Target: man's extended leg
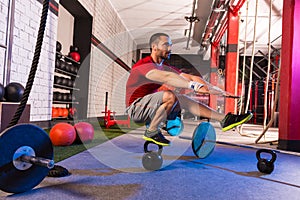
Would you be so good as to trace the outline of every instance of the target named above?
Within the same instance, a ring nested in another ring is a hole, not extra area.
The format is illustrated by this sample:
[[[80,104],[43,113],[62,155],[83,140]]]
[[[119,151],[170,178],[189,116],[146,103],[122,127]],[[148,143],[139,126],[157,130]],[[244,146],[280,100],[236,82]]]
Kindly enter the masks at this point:
[[[211,108],[205,105],[200,102],[196,101],[189,97],[185,95],[178,95],[177,97],[181,106],[181,108],[188,110],[191,113],[197,116],[200,116],[205,118],[212,119],[219,121],[221,121],[225,116],[224,114],[217,112]]]
[[[201,102],[196,101],[187,96],[183,95],[179,95],[178,97],[181,107],[186,109],[194,115],[203,117],[216,120],[220,122],[222,129],[222,131],[227,131],[250,120],[252,117],[252,113],[248,113],[240,115],[236,115],[229,113],[226,116],[201,103]]]

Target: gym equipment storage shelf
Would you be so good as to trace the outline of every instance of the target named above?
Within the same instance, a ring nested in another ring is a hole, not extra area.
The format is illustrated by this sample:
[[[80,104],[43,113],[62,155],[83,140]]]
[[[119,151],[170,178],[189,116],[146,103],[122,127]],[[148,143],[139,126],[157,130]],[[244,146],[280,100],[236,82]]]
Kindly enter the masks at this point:
[[[79,102],[65,101],[53,101],[53,104],[79,104]]]
[[[53,88],[54,88],[53,97],[53,108],[61,108],[68,109],[68,110],[74,106],[80,104],[76,100],[73,95],[73,91],[79,91],[79,89],[75,87],[75,79],[80,77],[77,74],[80,66],[80,62],[77,62],[71,58],[60,53],[61,52],[56,52],[55,70],[53,71],[55,72]],[[64,115],[63,117],[61,116],[52,116],[52,119],[69,119],[69,114],[68,116]]]
[[[79,76],[76,74],[65,71],[57,68],[55,68],[55,72],[69,76],[70,76],[78,78]]]
[[[73,90],[74,92],[74,90],[79,91],[80,89],[67,86],[56,84],[54,84],[54,87],[57,88],[69,90]]]

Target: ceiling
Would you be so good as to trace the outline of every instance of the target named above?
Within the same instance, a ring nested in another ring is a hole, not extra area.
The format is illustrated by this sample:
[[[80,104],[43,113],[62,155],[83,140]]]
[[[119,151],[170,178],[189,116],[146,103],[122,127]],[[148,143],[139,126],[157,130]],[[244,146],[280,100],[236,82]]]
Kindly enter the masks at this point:
[[[174,45],[171,52],[179,54],[197,54],[205,52],[200,44],[202,44],[204,31],[217,2],[224,2],[226,6],[222,7],[225,16],[228,5],[236,5],[237,0],[163,0],[132,0],[128,1],[120,0],[110,0],[127,29],[134,39],[139,49],[148,51],[148,41],[150,36],[155,32],[167,32],[171,37]],[[246,43],[246,54],[251,54],[253,47],[253,41],[255,41],[255,54],[259,48],[263,53],[267,53],[268,47],[268,32],[270,0],[258,0],[259,3],[257,7],[258,10],[256,26],[256,38],[253,37],[255,16],[255,1],[249,1],[248,18],[246,20],[246,10],[247,0],[240,10],[240,40],[239,49],[242,54]],[[272,0],[272,10],[270,40],[275,48],[280,48],[281,44],[281,21],[283,0]],[[188,22],[184,17],[196,16],[200,20],[197,22]],[[221,24],[222,18],[215,22],[216,25]],[[245,38],[245,31],[247,23],[247,33]],[[219,26],[214,26],[215,32]],[[223,42],[226,43],[226,33]],[[209,40],[213,39],[214,34]]]

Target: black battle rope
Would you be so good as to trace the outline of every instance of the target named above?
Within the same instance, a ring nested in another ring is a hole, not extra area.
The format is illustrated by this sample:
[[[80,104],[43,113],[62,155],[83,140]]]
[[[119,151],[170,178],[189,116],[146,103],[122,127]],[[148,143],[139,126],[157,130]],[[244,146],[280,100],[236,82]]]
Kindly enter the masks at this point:
[[[31,68],[27,82],[22,98],[18,107],[12,119],[7,128],[13,126],[17,124],[26,106],[33,84],[38,65],[42,47],[47,18],[50,0],[44,0],[43,2],[43,6],[39,29],[38,34],[35,50]],[[70,174],[66,168],[56,165],[55,164],[54,168],[49,171],[48,176],[56,177],[60,177],[65,176]]]
[[[25,89],[21,100],[16,112],[15,113],[7,128],[13,126],[17,124],[24,110],[28,100],[29,95],[31,91],[38,65],[42,46],[46,24],[47,18],[48,13],[49,3],[50,0],[44,0],[42,14],[40,24],[34,55],[32,63],[30,72]]]

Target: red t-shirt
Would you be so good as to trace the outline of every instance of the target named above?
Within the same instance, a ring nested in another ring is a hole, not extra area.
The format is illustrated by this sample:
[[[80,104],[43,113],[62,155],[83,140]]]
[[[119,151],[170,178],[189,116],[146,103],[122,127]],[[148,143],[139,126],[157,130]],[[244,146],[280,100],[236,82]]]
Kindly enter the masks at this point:
[[[179,74],[181,73],[181,71],[165,63],[164,62],[162,66],[157,66],[153,61],[150,55],[138,61],[132,68],[126,86],[126,106],[128,106],[132,103],[137,99],[153,93],[157,92],[158,88],[160,88],[162,84],[157,82],[152,81],[148,79],[145,77],[148,72],[154,69],[162,70],[167,71],[172,71]]]

